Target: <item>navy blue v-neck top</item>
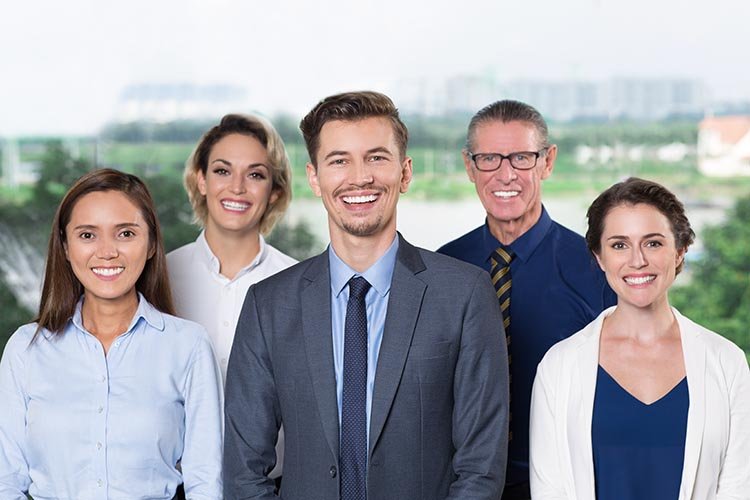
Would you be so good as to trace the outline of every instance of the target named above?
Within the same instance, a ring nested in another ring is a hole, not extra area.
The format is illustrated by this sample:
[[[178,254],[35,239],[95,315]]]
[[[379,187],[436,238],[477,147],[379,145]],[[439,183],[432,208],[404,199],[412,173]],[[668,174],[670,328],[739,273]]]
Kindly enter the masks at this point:
[[[599,365],[596,385],[592,423],[592,440],[597,500],[678,500],[683,466],[689,401],[687,378],[683,378],[670,392],[650,405],[644,404],[621,387],[603,368]]]

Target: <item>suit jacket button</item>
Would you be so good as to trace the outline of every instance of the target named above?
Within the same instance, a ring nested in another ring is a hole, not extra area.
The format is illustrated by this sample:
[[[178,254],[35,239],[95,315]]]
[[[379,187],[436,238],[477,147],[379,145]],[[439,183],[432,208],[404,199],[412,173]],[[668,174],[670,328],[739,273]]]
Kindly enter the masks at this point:
[[[336,478],[337,474],[337,469],[335,466],[331,466],[330,471],[329,469],[330,477],[332,478]]]

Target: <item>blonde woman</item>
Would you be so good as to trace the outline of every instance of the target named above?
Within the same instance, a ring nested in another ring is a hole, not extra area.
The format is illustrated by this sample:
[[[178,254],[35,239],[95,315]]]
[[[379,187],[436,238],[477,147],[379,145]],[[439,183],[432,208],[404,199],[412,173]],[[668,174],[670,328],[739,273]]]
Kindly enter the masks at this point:
[[[204,134],[186,163],[184,180],[196,221],[204,228],[196,240],[167,254],[169,273],[177,314],[201,324],[208,330],[224,382],[236,325],[248,287],[294,264],[295,260],[266,243],[264,238],[284,213],[291,200],[291,175],[289,163],[282,139],[270,123],[253,115],[229,114]],[[281,437],[276,468],[271,477],[280,475],[282,457]]]

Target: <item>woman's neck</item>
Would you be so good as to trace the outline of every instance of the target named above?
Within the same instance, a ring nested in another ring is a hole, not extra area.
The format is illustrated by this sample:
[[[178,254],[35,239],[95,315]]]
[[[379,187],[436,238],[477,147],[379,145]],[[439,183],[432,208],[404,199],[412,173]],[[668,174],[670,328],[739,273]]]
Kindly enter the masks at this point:
[[[230,279],[234,278],[240,270],[248,266],[256,257],[260,251],[260,240],[257,228],[253,230],[245,232],[235,232],[223,231],[211,225],[207,225],[205,232],[206,240],[212,252],[217,258],[220,264],[220,273],[224,276]]]
[[[103,299],[84,293],[81,315],[84,328],[98,339],[102,344],[106,353],[116,337],[126,332],[138,307],[138,295],[134,288],[130,293],[116,300]]]
[[[612,335],[619,337],[628,337],[644,343],[660,340],[680,333],[675,328],[675,318],[668,301],[665,295],[664,299],[647,307],[638,307],[631,304],[619,304],[615,310],[605,321],[607,326],[606,330]]]

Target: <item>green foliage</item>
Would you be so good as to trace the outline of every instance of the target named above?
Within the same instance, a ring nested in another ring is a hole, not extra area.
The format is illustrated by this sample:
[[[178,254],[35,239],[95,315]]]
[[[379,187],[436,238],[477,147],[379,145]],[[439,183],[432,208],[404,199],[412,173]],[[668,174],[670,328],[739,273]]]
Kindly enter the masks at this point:
[[[317,239],[311,230],[306,220],[302,219],[293,225],[284,221],[277,224],[267,239],[268,243],[284,253],[300,261],[312,256],[321,251],[323,246]]]
[[[2,314],[0,314],[0,353],[3,352],[5,345],[12,334],[18,327],[31,321],[35,317],[35,312],[29,311],[19,303],[4,282],[0,282],[0,307],[2,307]]]
[[[676,307],[693,320],[725,336],[750,353],[750,271],[750,196],[738,200],[723,223],[705,229],[703,235],[704,251],[699,260],[690,263],[691,281],[687,286],[675,289],[672,295],[672,301]]]
[[[23,201],[14,200],[4,201],[0,206],[0,218],[3,222],[3,229],[11,230],[17,238],[28,243],[41,254],[45,253],[51,222],[57,207],[68,186],[89,169],[89,165],[83,161],[73,159],[65,150],[59,141],[48,142],[46,151],[42,156],[39,173],[40,177],[36,184],[31,188],[30,193]],[[0,333],[0,349],[4,348],[5,343],[10,334],[19,326],[30,321],[35,313],[26,309],[16,298],[4,280],[4,276],[0,276]]]
[[[550,140],[558,145],[561,152],[573,152],[578,145],[584,144],[591,146],[626,144],[658,145],[678,142],[686,144],[696,144],[698,129],[696,121],[659,122],[645,124],[622,121],[594,124],[569,124],[552,126],[550,130]]]

